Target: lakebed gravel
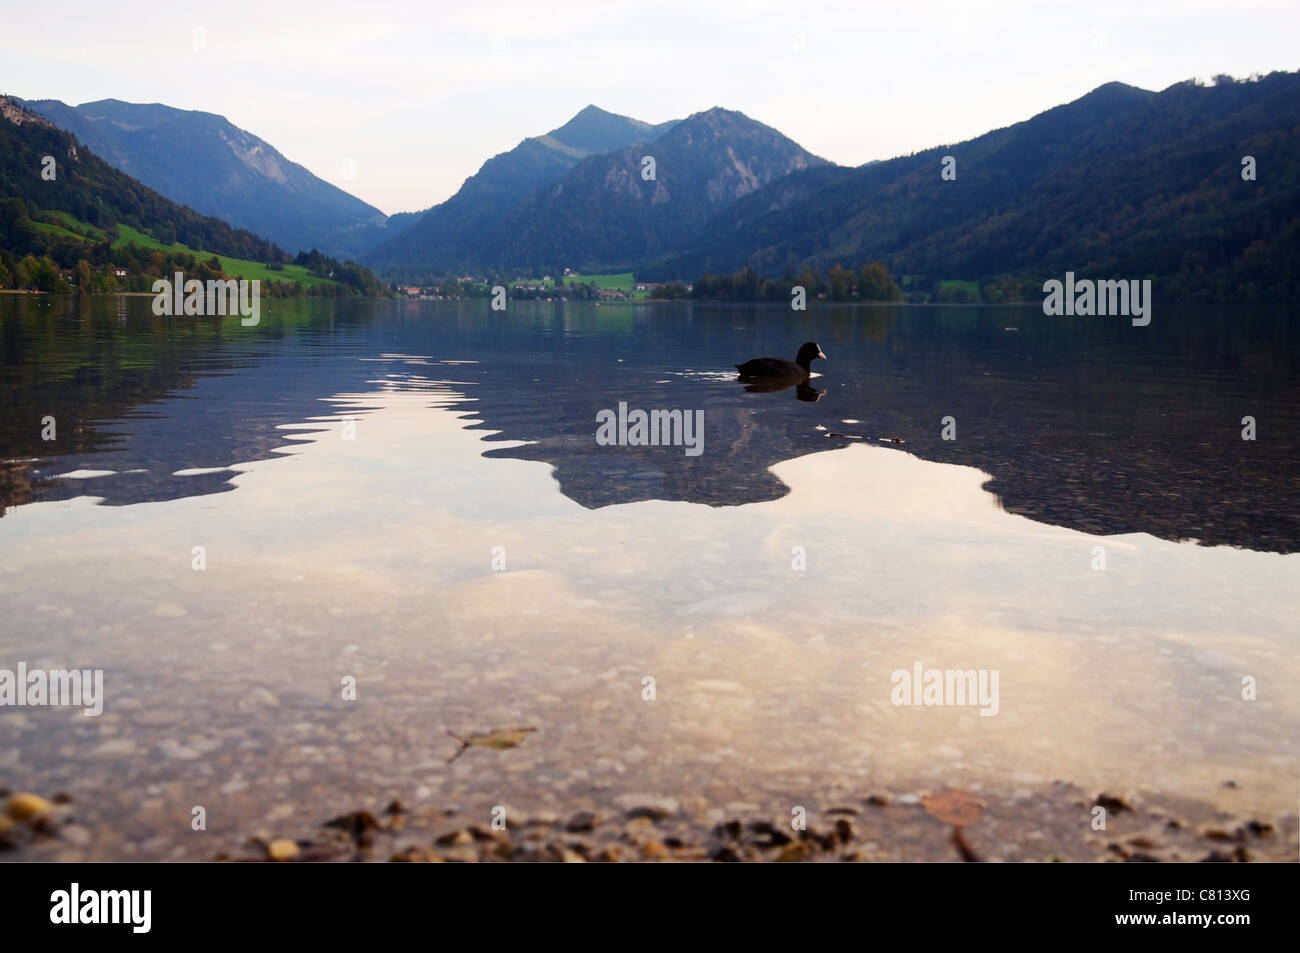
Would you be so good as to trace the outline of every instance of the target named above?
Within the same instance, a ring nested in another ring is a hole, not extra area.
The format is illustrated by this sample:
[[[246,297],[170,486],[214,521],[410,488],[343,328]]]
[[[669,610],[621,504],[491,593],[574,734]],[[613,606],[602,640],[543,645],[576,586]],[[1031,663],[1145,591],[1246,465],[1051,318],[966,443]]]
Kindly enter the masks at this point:
[[[274,811],[262,827],[236,834],[169,837],[161,831],[124,852],[122,840],[105,831],[96,806],[63,793],[47,798],[28,792],[3,792],[8,805],[0,820],[0,859],[39,861],[94,861],[130,854],[140,859],[203,861],[352,862],[854,862],[884,861],[1129,862],[1237,862],[1297,860],[1295,814],[1269,819],[1212,807],[1206,803],[1106,793],[1089,795],[1074,785],[1056,783],[1037,790],[1005,795],[947,790],[931,794],[880,791],[815,808],[800,803],[781,813],[774,805],[736,804],[711,809],[670,796],[634,793],[568,811],[539,810],[530,814],[501,805],[483,812],[448,804],[408,803],[396,798],[304,824]],[[969,806],[960,844],[939,802],[955,796]],[[1093,829],[1098,806],[1106,809],[1106,830]]]

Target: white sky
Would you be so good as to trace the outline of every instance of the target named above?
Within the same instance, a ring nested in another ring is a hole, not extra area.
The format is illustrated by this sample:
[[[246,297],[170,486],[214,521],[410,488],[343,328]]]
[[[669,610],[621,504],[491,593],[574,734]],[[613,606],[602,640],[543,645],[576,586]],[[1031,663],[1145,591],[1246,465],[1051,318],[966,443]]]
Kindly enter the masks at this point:
[[[29,4],[0,0],[0,18],[21,30],[4,44],[0,91],[30,99],[55,98],[73,104],[108,98],[216,112],[269,142],[292,160],[389,213],[423,208],[447,198],[486,158],[560,125],[588,103],[655,123],[719,105],[735,109],[778,129],[818,155],[849,166],[969,138],[1073,99],[1112,79],[1156,90],[1184,79],[1300,67],[1300,3],[1295,0],[1038,0],[849,0],[842,2],[547,0],[505,3],[482,0],[358,3],[288,0],[185,3],[43,3],[36,14]],[[356,175],[344,178],[348,158]]]

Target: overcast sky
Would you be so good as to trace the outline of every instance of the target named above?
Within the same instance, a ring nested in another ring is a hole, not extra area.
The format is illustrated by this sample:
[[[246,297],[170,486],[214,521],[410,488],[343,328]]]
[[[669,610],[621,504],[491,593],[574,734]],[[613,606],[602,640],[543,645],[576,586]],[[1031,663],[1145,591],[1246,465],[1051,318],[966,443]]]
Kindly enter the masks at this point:
[[[560,125],[588,103],[654,123],[719,105],[743,111],[831,161],[851,165],[962,140],[1023,119],[1114,80],[1156,90],[1186,78],[1300,67],[1300,4],[1293,0],[1058,0],[916,0],[823,2],[550,0],[512,3],[471,0],[398,3],[256,2],[42,4],[41,29],[30,29],[35,7],[0,0],[0,14],[10,24],[28,24],[5,45],[0,91],[30,99],[51,98],[74,104],[108,98],[216,112],[272,144],[290,159],[389,213],[423,208],[447,198],[488,157]],[[344,178],[349,158],[356,176]]]

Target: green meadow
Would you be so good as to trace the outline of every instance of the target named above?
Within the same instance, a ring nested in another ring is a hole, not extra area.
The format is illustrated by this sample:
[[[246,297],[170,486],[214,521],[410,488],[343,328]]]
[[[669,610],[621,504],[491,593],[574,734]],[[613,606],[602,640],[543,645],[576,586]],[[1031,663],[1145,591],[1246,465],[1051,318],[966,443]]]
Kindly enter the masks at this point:
[[[635,287],[634,272],[626,272],[614,274],[575,275],[571,274],[564,279],[566,283],[577,281],[582,284],[596,283],[599,288],[632,292]]]
[[[85,236],[66,228],[55,224],[44,222],[32,221],[31,226],[38,231],[44,233],[66,238],[68,237],[80,240],[85,240]]]
[[[43,214],[46,221],[32,221],[32,226],[38,230],[46,233],[64,237],[71,237],[79,240],[104,241],[106,236],[100,229],[79,220],[65,212],[57,211],[49,211]]]
[[[944,291],[964,290],[967,294],[969,303],[976,303],[982,301],[978,282],[970,280],[942,279],[938,283],[940,288]],[[933,302],[934,296],[930,293],[932,286],[924,276],[912,275],[902,275],[898,280],[904,292],[925,292]]]
[[[615,274],[595,274],[587,275],[571,274],[564,276],[563,281],[565,285],[575,282],[582,284],[596,283],[597,287],[603,289],[622,290],[631,294],[635,286],[634,272],[626,272]],[[533,278],[510,283],[511,288],[518,284],[529,285],[541,285],[552,288],[557,284],[554,279],[547,281],[537,278]]]
[[[961,288],[965,290],[969,297],[969,301],[973,303],[981,300],[978,282],[969,280],[951,280],[945,279],[940,282],[941,288],[945,290]]]
[[[250,280],[298,282],[308,286],[337,284],[331,280],[313,275],[304,267],[293,264],[285,264],[282,270],[269,269],[264,263],[220,255],[215,255],[221,263],[221,271],[230,276]],[[119,224],[117,228],[119,236],[113,247],[121,247],[132,243],[145,248],[192,254],[202,260],[209,260],[214,253],[192,249],[181,243],[165,244],[129,226]]]

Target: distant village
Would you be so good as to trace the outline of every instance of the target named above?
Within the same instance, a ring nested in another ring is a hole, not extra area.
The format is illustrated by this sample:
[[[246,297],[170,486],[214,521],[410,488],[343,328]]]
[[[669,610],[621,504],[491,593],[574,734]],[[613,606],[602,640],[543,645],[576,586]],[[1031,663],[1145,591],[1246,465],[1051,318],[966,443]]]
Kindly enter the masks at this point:
[[[530,300],[565,301],[573,299],[615,302],[652,298],[665,282],[634,281],[631,273],[615,275],[583,275],[567,267],[558,280],[547,273],[539,278],[517,277],[511,282],[477,276],[465,275],[436,284],[414,285],[395,285],[393,291],[410,299],[427,300],[457,300],[461,298],[488,296],[494,284],[508,284],[512,297]]]

